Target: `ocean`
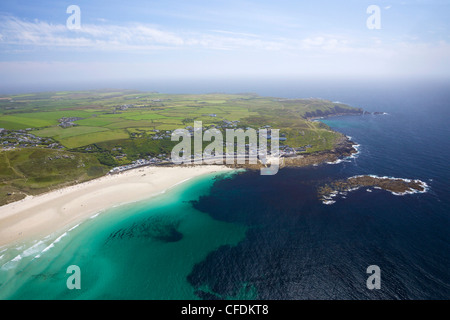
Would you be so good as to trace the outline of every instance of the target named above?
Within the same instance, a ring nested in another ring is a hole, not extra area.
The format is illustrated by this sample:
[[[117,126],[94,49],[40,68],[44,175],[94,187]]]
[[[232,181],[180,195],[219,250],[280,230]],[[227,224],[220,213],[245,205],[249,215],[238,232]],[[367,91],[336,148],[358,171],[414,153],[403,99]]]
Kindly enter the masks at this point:
[[[0,248],[0,299],[450,299],[450,293],[450,169],[449,165],[450,153],[450,84],[446,82],[392,82],[380,83],[266,83],[253,86],[242,84],[241,90],[224,86],[227,92],[256,92],[261,95],[291,98],[300,97],[320,97],[387,114],[337,117],[320,120],[332,128],[349,136],[360,146],[356,157],[337,163],[301,168],[283,168],[275,176],[261,176],[258,171],[213,174],[190,180],[153,199],[108,209],[66,232],[10,248]],[[335,203],[327,205],[318,200],[317,189],[327,183],[361,174],[423,180],[428,186],[427,192],[399,196],[383,190],[363,188],[335,198]],[[66,272],[69,265],[79,265],[81,276],[81,289],[68,290],[66,281],[70,275]],[[369,275],[366,268],[374,264],[380,268],[380,289],[368,289],[366,283]],[[206,88],[203,92],[211,92],[216,88]]]

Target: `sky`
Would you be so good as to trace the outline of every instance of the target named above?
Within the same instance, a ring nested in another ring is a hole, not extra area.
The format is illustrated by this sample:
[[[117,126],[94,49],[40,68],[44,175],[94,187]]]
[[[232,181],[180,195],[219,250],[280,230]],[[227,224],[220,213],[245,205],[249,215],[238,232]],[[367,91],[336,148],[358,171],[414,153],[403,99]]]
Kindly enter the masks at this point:
[[[108,0],[0,0],[0,87],[17,88],[38,84],[101,83],[105,81],[139,81],[253,78],[317,78],[447,78],[450,74],[450,1],[417,0],[413,1],[351,0],[340,1],[330,0],[301,1],[297,0],[132,0],[124,1]],[[80,11],[79,18],[73,20],[73,11],[66,12],[71,5],[77,5]],[[379,16],[367,8],[374,5],[379,9]],[[73,22],[79,22],[79,28],[73,28]]]

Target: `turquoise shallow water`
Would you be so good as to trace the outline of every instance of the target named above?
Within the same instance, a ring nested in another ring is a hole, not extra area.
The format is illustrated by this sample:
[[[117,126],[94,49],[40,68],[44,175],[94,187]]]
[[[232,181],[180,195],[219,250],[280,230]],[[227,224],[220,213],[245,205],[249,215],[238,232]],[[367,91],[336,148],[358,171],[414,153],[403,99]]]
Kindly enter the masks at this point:
[[[208,175],[193,179],[173,188],[165,193],[149,200],[125,205],[107,210],[63,234],[55,234],[43,239],[13,247],[0,249],[0,299],[198,299],[193,288],[186,279],[194,265],[205,259],[209,253],[224,245],[235,245],[244,238],[246,229],[243,225],[215,220],[208,215],[193,208],[191,202],[208,193],[216,179],[225,179],[234,173]],[[80,267],[81,290],[68,290],[66,283],[69,276],[66,272],[69,265],[76,265]]]
[[[210,176],[192,180],[157,198],[138,204],[117,208],[84,223],[58,240],[59,234],[19,248],[0,249],[0,298],[113,299],[143,298],[154,299],[188,298],[225,299],[232,297],[267,299],[450,299],[450,233],[449,139],[450,99],[448,83],[439,87],[433,84],[405,87],[401,85],[363,88],[358,84],[328,92],[327,87],[322,85],[311,91],[298,87],[283,86],[276,95],[283,97],[327,96],[372,111],[383,111],[389,115],[351,116],[322,120],[335,129],[349,136],[360,145],[358,156],[338,163],[304,168],[281,169],[275,176],[262,176],[257,172],[249,172],[216,181]],[[336,203],[327,206],[318,199],[317,189],[328,182],[363,174],[422,180],[430,186],[426,193],[397,196],[383,190],[360,189],[336,198]],[[66,267],[75,263],[81,267],[81,291],[66,289]],[[368,265],[378,265],[381,270],[381,290],[369,290],[366,285]],[[54,247],[34,258],[55,241]]]

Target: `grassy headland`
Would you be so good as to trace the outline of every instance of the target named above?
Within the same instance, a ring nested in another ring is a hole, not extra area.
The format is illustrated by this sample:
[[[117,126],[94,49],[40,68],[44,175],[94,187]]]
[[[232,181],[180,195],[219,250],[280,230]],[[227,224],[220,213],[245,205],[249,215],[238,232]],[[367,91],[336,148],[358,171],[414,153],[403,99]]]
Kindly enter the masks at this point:
[[[113,167],[130,164],[141,159],[157,164],[167,160],[175,143],[170,140],[172,131],[179,128],[191,128],[195,121],[202,121],[204,128],[216,128],[223,131],[228,128],[273,128],[280,129],[280,149],[286,154],[303,158],[340,150],[337,146],[342,146],[344,138],[342,134],[333,131],[323,123],[307,120],[316,117],[344,114],[362,114],[362,109],[321,99],[285,99],[259,96],[255,94],[166,94],[125,90],[103,90],[99,91],[54,92],[0,96],[0,205],[23,198],[28,194],[37,194],[66,185],[88,180],[103,175]]]

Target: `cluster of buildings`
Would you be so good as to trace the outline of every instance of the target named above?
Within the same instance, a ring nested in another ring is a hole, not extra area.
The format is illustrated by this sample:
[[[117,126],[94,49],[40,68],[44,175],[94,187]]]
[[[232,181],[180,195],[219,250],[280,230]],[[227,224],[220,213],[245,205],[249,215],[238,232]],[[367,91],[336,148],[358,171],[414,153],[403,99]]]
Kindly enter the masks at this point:
[[[302,147],[294,148],[287,145],[280,145],[279,150],[280,148],[280,156],[287,157],[292,157],[297,155],[298,153],[305,152],[307,148],[311,148],[312,147],[311,145],[307,145]]]
[[[230,121],[225,119],[224,121],[223,119],[222,125],[216,125],[215,128],[232,128],[236,128],[238,124],[241,122],[237,120],[233,121]]]
[[[153,129],[155,130],[151,130],[156,133],[152,136],[153,141],[154,140],[171,139],[171,137],[172,131],[169,130],[161,131],[157,129]]]
[[[310,145],[295,148],[285,144],[279,146],[280,156],[288,157],[295,156],[299,153],[305,152],[307,149],[313,147]],[[230,128],[237,129],[237,126],[240,121],[232,121],[224,120],[222,125],[213,125],[202,127],[203,131],[204,131],[210,128],[223,129]],[[263,138],[269,139],[275,139],[271,134],[271,125],[264,125],[260,129],[267,129],[267,134],[263,135]],[[153,137],[156,139],[170,138],[171,131],[166,131],[165,135]],[[199,128],[195,128],[191,126],[187,126],[185,127],[192,135],[196,129],[199,130]],[[279,141],[286,141],[287,139],[285,134],[281,133],[279,137],[276,138]],[[246,149],[247,153],[251,154],[254,148],[250,148],[250,144],[245,144]],[[246,127],[245,129],[241,128],[239,129],[247,130],[252,128]],[[226,142],[224,141],[222,146],[226,147]],[[237,147],[237,143],[234,143],[234,146]],[[234,152],[234,155],[237,155],[237,152]],[[153,131],[158,131],[157,129]],[[194,155],[191,157],[194,158]]]
[[[169,157],[168,159],[165,154],[159,154],[158,157],[149,157],[146,159],[139,159],[132,162],[131,164],[115,167],[109,171],[109,174],[114,174],[126,171],[132,169],[144,166],[161,164],[162,163],[167,162],[171,162],[170,161]]]
[[[121,113],[116,111],[125,111],[130,108],[151,108],[155,106],[153,105],[131,104],[122,104],[124,105],[120,105],[114,106],[114,112],[112,113]],[[149,99],[145,100],[148,102],[157,103],[165,101],[169,101],[173,99],[155,99],[147,100]],[[138,96],[137,97],[125,98],[127,100],[134,100],[142,98]]]
[[[116,110],[124,111],[135,106],[134,104],[123,104],[125,105],[116,106],[115,109]]]
[[[43,147],[55,149],[62,149],[64,148],[61,144],[56,143],[50,138],[45,138],[36,136],[30,133],[32,129],[30,128],[18,130],[7,130],[0,127],[0,147],[3,149],[10,149],[28,147]]]
[[[156,165],[164,163],[171,163],[171,159],[164,154],[160,154],[154,158],[150,156],[144,159],[139,159],[134,161],[130,164],[115,167],[108,173],[115,174],[139,167],[151,165]],[[231,121],[224,119],[221,123],[200,128],[190,126],[186,126],[185,129],[192,134],[194,134],[195,130],[205,130],[213,128],[219,129],[225,129],[230,128],[237,129],[240,121]],[[285,144],[279,145],[279,152],[281,157],[290,157],[298,155],[298,154],[306,151],[306,149],[311,147],[311,145],[295,148]],[[154,129],[151,139],[156,140],[171,139],[173,130],[162,130]],[[246,158],[258,149],[252,148],[250,144],[245,144]],[[274,139],[271,135],[271,126],[265,125],[259,129],[266,129],[267,133],[265,137],[268,139]],[[124,153],[120,153],[115,156],[115,160],[120,160],[128,156]],[[277,139],[280,141],[287,141],[286,135],[282,133]],[[198,154],[196,155],[192,154],[191,157],[193,160],[196,156],[201,159],[203,155]],[[111,151],[121,151],[121,148],[115,148]],[[239,156],[235,148],[234,156]],[[128,107],[131,105],[124,105],[123,108]],[[222,146],[226,147],[226,142],[224,142]],[[241,128],[245,130],[251,129],[247,127],[247,128]],[[227,153],[223,152],[223,156],[225,157]],[[209,115],[213,117],[217,115],[213,114]],[[237,147],[236,143],[233,144]]]
[[[59,119],[58,118],[59,126],[61,126],[63,128],[74,127],[72,126],[76,126],[79,124],[73,123],[78,120],[82,120],[84,118],[76,117],[63,117]]]

